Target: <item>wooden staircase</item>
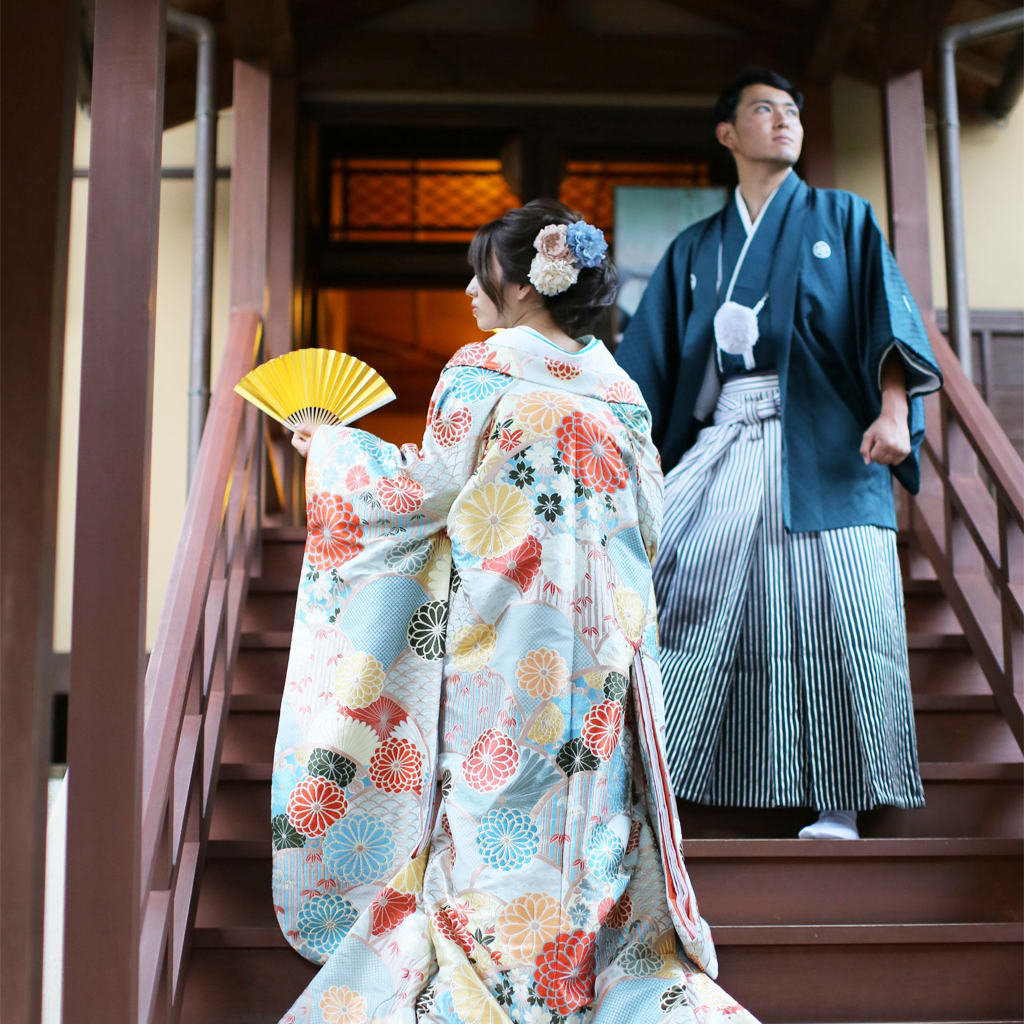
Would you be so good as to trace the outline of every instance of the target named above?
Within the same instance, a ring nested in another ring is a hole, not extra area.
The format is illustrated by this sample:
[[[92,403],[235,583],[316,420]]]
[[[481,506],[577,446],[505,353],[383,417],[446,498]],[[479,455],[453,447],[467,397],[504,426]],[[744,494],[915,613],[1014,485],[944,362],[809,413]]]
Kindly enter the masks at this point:
[[[793,837],[810,812],[721,810],[682,805],[686,859],[703,912],[714,928],[724,986],[767,1024],[845,1022],[1005,1022],[1022,1020],[1022,880],[1024,876],[1024,765],[1020,749],[947,601],[912,540],[901,536],[914,704],[927,807],[916,811],[885,809],[861,816],[863,839],[857,842],[800,841]],[[305,530],[278,526],[263,531],[262,575],[250,580],[196,916],[181,1019],[189,1024],[267,1024],[277,1021],[316,970],[287,946],[277,926],[271,899],[269,813],[271,762]]]

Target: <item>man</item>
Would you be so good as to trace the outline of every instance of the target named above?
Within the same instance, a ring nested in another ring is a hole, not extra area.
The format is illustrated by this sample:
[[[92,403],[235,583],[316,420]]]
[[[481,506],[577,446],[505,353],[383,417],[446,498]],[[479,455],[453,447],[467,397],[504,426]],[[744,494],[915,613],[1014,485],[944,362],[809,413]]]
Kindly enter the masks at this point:
[[[808,188],[793,171],[803,141],[801,93],[775,72],[752,68],[740,75],[715,106],[716,138],[734,157],[740,184],[722,211],[680,233],[666,252],[625,335],[616,357],[639,384],[650,407],[666,474],[665,518],[654,578],[659,603],[669,754],[679,797],[706,803],[755,807],[810,806],[819,817],[801,837],[857,838],[856,811],[883,804],[914,808],[924,802],[917,760],[891,477],[913,492],[919,485],[918,448],[924,429],[921,396],[942,382],[915,305],[866,201],[846,192]]]

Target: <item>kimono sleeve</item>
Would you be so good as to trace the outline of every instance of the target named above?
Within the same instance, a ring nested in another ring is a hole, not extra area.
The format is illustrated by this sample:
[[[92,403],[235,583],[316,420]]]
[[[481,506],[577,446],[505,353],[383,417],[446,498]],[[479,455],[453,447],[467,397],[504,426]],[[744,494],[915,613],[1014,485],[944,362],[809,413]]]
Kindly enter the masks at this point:
[[[689,247],[681,235],[669,247],[651,277],[635,314],[628,324],[622,341],[615,353],[616,360],[638,385],[652,415],[652,438],[659,449],[663,449],[672,417],[673,403],[680,371],[682,340],[680,331],[687,315],[690,302],[690,288],[683,287],[687,274]]]
[[[505,375],[476,365],[446,368],[433,392],[422,443],[394,446],[364,431],[345,427],[322,427],[314,436],[307,463],[307,493],[311,506],[317,495],[327,491],[349,503],[358,516],[365,540],[402,533],[411,541],[427,537],[442,529],[452,504],[479,464],[490,430],[497,398],[510,382]]]
[[[510,378],[477,366],[447,369],[434,392],[422,445],[393,446],[363,430],[326,426],[315,433],[307,462],[307,537],[274,756],[271,807],[274,835],[273,893],[282,931],[296,951],[322,964],[351,927],[364,939],[373,921],[364,912],[392,874],[424,849],[433,828],[438,728],[451,575],[451,545],[444,528],[449,508],[476,468],[497,398]],[[353,844],[369,844],[375,852],[362,860],[352,857]]]

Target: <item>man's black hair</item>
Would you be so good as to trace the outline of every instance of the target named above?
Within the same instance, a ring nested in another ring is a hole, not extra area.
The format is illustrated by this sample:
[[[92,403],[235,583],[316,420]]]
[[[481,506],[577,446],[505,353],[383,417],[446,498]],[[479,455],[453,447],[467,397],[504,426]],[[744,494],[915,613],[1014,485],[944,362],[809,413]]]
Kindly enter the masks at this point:
[[[734,122],[738,103],[743,90],[750,85],[764,84],[786,92],[791,96],[798,110],[802,111],[804,99],[802,92],[782,76],[768,68],[754,67],[743,70],[723,92],[718,99],[713,110],[713,121],[715,125],[723,121]]]

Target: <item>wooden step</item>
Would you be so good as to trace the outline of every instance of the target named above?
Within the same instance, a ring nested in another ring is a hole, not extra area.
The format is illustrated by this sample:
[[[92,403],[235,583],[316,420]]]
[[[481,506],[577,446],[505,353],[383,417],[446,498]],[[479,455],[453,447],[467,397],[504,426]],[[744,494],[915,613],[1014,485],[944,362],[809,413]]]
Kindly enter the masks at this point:
[[[983,696],[991,699],[991,690],[976,660],[968,650],[940,650],[925,648],[909,650],[911,684],[915,695],[954,696]],[[273,693],[279,696],[282,692],[287,670],[288,646],[286,642],[278,647],[256,646],[240,648],[232,688],[233,694],[254,693]]]
[[[686,861],[704,916],[716,925],[761,924],[883,924],[989,921],[1020,922],[1024,879],[1024,842],[1018,839],[870,839],[851,842],[780,840],[691,840],[684,843]]]
[[[181,1017],[182,1024],[277,1024],[316,973],[317,967],[289,948],[200,948],[193,948],[186,976]]]
[[[968,651],[969,647],[963,633],[907,633],[908,650]],[[240,644],[249,649],[287,649],[291,642],[291,626],[286,629],[271,630],[265,629],[241,633]]]
[[[855,1020],[862,1022],[961,1022],[983,1019],[1020,1019],[1021,1013],[1022,962],[1020,925],[978,923],[941,925],[779,926],[734,927],[714,929],[720,963],[719,982],[765,1024],[810,1024]]]
[[[859,1022],[934,1022],[938,1024],[1021,1019],[1021,926],[981,923],[934,925],[738,926],[714,928],[720,963],[719,982],[765,1024],[819,1024],[855,1020]],[[199,929],[187,980],[183,1017],[192,1024],[276,1022],[317,970],[289,948],[276,928]],[[850,984],[837,984],[837,979],[850,979]]]
[[[1011,762],[1024,760],[1013,734],[990,697],[915,699],[915,720],[917,732],[919,756],[924,761],[954,761]],[[232,699],[222,755],[225,766],[240,763],[272,760],[280,703],[278,694],[234,694]]]
[[[868,838],[1018,838],[1024,836],[1024,820],[1020,764],[996,765],[951,765],[926,763],[922,766],[927,806],[916,810],[883,808],[861,814],[859,822],[862,835]],[[223,771],[214,802],[210,839],[264,843],[269,837],[270,764],[241,769],[241,777],[225,778]],[[814,818],[813,812],[805,809],[755,809],[715,808],[680,802],[683,835],[688,839],[794,838],[798,830]]]
[[[246,605],[243,611],[242,631],[275,630],[290,629],[294,617],[298,572],[297,566],[295,572],[276,577],[264,575],[251,580]],[[959,622],[936,581],[926,581],[927,587],[916,585],[905,594],[907,629],[913,633],[962,633]]]
[[[793,840],[687,840],[684,852],[704,916],[717,925],[748,924],[831,924],[993,922],[1020,922],[1024,873],[1024,841],[1012,839],[928,839],[864,840],[845,843]],[[269,838],[259,841],[222,840],[210,842],[197,921],[209,924],[271,924],[269,897],[271,848]],[[252,920],[254,900],[266,903],[258,919]],[[245,909],[234,910],[234,899]]]

